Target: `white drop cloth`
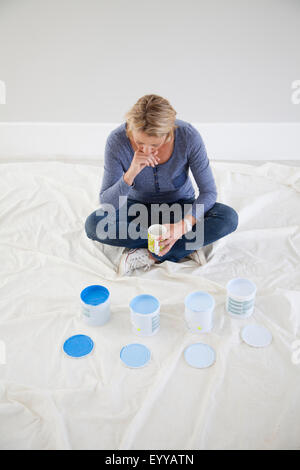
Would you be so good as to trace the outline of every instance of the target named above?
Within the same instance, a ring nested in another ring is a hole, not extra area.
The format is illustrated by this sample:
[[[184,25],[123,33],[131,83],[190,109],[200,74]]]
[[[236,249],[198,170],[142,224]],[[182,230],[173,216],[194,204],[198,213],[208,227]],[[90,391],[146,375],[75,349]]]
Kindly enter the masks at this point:
[[[6,348],[6,364],[0,364],[0,449],[300,449],[300,365],[292,362],[293,342],[300,339],[300,169],[268,162],[258,167],[240,163],[211,162],[218,189],[218,201],[232,206],[239,214],[239,226],[235,232],[214,243],[208,264],[199,267],[191,260],[179,264],[168,262],[154,266],[149,272],[137,271],[133,277],[118,277],[111,262],[93,241],[86,237],[84,227],[86,216],[97,208],[102,168],[91,165],[44,161],[0,163],[0,219],[1,227],[0,250],[0,344]],[[161,303],[161,330],[155,337],[139,339],[131,331],[128,305],[131,298],[140,293],[157,295]],[[214,327],[211,333],[197,335],[187,332],[184,321],[184,297],[194,290],[205,290],[214,296],[216,303]],[[85,327],[80,318],[79,293],[89,284],[103,284],[110,290],[112,320],[102,328]],[[224,313],[226,282],[234,277],[248,277],[257,284],[256,311],[250,319],[237,320]],[[193,369],[184,362],[183,351],[186,346],[199,340],[215,348],[217,358],[214,366],[203,370]],[[148,366],[139,370],[129,370],[119,359],[120,348],[131,342],[140,342],[151,348],[152,358]],[[77,333],[89,334],[96,343],[92,356],[78,360],[69,359],[61,351],[63,340]],[[269,347],[260,350],[247,346],[240,337],[242,326],[255,321],[270,329],[274,340]]]

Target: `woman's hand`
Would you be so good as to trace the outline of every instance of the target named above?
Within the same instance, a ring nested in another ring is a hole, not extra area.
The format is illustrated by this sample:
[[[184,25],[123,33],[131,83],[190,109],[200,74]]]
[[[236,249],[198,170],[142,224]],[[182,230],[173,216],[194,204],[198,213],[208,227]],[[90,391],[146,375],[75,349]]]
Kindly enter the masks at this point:
[[[154,167],[158,164],[160,160],[158,156],[157,157],[158,151],[158,149],[154,152],[147,155],[141,151],[137,150],[134,154],[133,161],[132,159],[131,166],[136,172],[137,175],[141,170],[147,166],[151,166]]]
[[[155,167],[159,163],[160,159],[157,155],[158,154],[158,150],[151,154],[147,155],[142,152],[138,150],[134,153],[134,156],[130,166],[126,173],[124,175],[124,180],[128,185],[132,185],[135,178],[146,166],[150,166]]]
[[[159,239],[160,240],[159,245],[164,247],[162,251],[160,251],[159,256],[162,256],[166,254],[176,242],[179,238],[181,238],[184,233],[183,221],[180,221],[173,224],[163,224],[163,225],[167,230],[167,232],[165,236],[160,236]]]

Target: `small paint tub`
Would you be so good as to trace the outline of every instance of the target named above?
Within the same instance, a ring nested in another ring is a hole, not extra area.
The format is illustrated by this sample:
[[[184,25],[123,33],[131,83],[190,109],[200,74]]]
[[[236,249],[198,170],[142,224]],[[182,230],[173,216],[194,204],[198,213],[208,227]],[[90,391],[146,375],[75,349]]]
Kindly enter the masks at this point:
[[[143,294],[135,297],[129,302],[132,327],[134,333],[140,336],[151,336],[155,334],[159,331],[160,325],[160,303],[157,298],[151,295]]]
[[[215,301],[213,297],[208,293],[203,291],[197,291],[187,295],[184,302],[185,304],[185,318],[188,329],[193,333],[202,333],[207,332],[211,330],[213,326],[213,312],[215,305]]]
[[[83,289],[80,295],[81,305],[82,317],[86,324],[93,326],[99,326],[103,325],[109,321],[110,317],[110,294],[109,290],[105,287],[101,285],[91,285]]]
[[[246,318],[252,315],[254,308],[255,298],[257,289],[255,284],[251,280],[244,278],[234,278],[227,283],[226,287],[227,291],[226,304],[226,311],[232,316],[242,318]]]

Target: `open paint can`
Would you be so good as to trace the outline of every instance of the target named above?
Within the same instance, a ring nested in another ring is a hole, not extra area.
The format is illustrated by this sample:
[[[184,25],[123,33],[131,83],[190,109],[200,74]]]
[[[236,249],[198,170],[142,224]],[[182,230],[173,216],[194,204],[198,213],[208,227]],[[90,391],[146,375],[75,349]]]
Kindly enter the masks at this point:
[[[99,326],[103,325],[109,321],[110,317],[110,294],[109,290],[105,287],[101,285],[91,285],[83,289],[80,295],[81,305],[82,317],[86,324],[93,326]]]
[[[244,278],[234,278],[227,283],[226,287],[227,291],[226,304],[226,309],[229,314],[237,318],[246,318],[253,314],[256,292],[257,289],[255,284],[251,280]]]
[[[192,293],[185,297],[185,318],[188,329],[193,333],[202,333],[207,332],[211,330],[213,325],[213,312],[215,305],[215,301],[213,297],[208,293],[203,291],[197,291]]]
[[[160,224],[153,224],[155,225],[151,225],[148,229],[148,250],[153,253],[157,255],[159,255],[160,251],[162,251],[164,247],[163,244],[160,247],[159,242],[160,242],[159,237],[161,236],[166,237],[167,231],[166,227]]]
[[[135,297],[130,301],[130,310],[131,320],[133,332],[141,336],[151,336],[155,334],[159,331],[160,325],[160,304],[157,298],[151,295],[143,294]]]

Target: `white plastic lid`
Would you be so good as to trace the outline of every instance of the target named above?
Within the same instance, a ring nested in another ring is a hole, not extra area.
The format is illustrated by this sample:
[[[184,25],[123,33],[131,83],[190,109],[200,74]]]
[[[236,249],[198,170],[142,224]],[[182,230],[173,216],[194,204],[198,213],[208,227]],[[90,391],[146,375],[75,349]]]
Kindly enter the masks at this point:
[[[205,368],[209,367],[214,363],[216,359],[216,355],[214,349],[208,345],[203,343],[196,343],[187,347],[184,352],[184,356],[187,363],[191,366],[197,368]]]
[[[250,324],[245,326],[242,330],[241,335],[243,340],[249,345],[255,347],[265,347],[269,345],[272,341],[272,334],[268,329],[263,326],[256,324]]]

